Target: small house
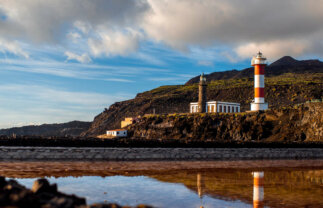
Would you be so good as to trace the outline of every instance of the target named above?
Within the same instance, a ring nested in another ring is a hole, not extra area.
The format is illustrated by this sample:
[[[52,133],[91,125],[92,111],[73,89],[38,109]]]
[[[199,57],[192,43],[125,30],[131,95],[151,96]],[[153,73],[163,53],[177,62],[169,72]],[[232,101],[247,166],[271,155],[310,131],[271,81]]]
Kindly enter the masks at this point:
[[[106,134],[108,135],[106,136],[117,137],[127,137],[127,130],[123,129],[116,129],[114,130],[107,130]]]

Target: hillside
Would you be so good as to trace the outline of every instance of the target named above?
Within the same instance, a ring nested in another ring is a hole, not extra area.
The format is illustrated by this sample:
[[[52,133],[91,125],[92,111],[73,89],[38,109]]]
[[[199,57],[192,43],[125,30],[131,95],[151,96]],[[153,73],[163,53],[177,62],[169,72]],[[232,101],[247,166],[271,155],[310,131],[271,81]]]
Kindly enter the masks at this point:
[[[42,136],[78,136],[89,128],[91,124],[91,122],[72,121],[72,122],[57,124],[45,124],[37,126],[38,125],[32,125],[28,126],[18,127],[6,129],[1,129],[0,131],[0,135],[8,135],[6,136],[18,135],[16,136],[22,135],[22,136],[26,135],[33,136],[31,135]]]
[[[152,113],[154,109],[157,114],[178,113],[185,113],[189,112],[189,103],[198,100],[198,84],[191,80],[184,85],[164,86],[146,92],[140,93],[133,99],[115,103],[103,112],[94,118],[94,120],[89,130],[81,134],[84,136],[95,136],[104,133],[108,129],[120,128],[120,122],[125,117],[143,115]],[[300,103],[303,103],[312,99],[320,99],[323,95],[323,63],[317,60],[298,61],[289,57],[283,57],[266,68],[266,72],[270,75],[266,79],[266,100],[269,104],[269,108],[279,108],[289,106]],[[243,70],[234,72],[216,72],[206,76],[208,77],[207,100],[215,100],[241,103],[241,110],[245,111],[250,109],[250,104],[253,98],[253,72],[251,67]],[[229,75],[236,73],[236,75]]]
[[[265,111],[242,113],[234,113],[230,114],[224,113],[183,114],[155,115],[146,116],[136,123],[128,126],[128,135],[131,137],[152,140],[185,139],[188,141],[237,142],[250,142],[254,141],[269,142],[323,142],[323,119],[322,115],[323,109],[323,102],[317,103],[310,103],[283,109],[270,109]]]

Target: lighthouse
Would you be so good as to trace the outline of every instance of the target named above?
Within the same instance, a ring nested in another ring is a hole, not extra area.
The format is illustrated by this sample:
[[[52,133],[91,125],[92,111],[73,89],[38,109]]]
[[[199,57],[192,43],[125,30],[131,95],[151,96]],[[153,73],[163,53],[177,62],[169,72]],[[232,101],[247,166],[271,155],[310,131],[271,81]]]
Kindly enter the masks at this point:
[[[265,68],[267,64],[266,59],[261,52],[258,52],[258,54],[252,58],[251,65],[254,66],[254,100],[251,104],[251,111],[266,110],[268,109],[268,103],[265,103],[265,91],[264,93],[265,85],[264,77],[265,75]]]
[[[204,73],[202,73],[202,75],[200,77],[199,87],[198,108],[198,112],[201,113],[205,113],[206,111],[206,86],[207,88],[206,78],[204,77]]]

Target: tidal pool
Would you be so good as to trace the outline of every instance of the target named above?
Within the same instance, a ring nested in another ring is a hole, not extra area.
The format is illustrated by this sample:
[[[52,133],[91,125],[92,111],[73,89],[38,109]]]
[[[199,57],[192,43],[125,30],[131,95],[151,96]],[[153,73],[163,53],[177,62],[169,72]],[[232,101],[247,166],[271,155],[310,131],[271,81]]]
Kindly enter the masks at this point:
[[[88,204],[107,202],[112,202],[124,205],[134,206],[140,204],[145,204],[157,207],[185,207],[189,208],[206,207],[323,207],[323,160],[288,160],[268,161],[234,161],[184,162],[0,162],[0,175],[16,179],[22,184],[30,188],[36,178],[45,177],[52,183],[57,183],[59,191],[85,197]]]

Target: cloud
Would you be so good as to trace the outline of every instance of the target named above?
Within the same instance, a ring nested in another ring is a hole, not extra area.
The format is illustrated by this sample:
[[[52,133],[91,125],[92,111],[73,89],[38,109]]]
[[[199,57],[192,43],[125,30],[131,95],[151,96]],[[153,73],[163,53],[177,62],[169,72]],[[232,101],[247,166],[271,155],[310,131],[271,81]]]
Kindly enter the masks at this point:
[[[7,17],[6,21],[0,21],[0,34],[3,35],[14,36],[20,38],[28,38],[36,42],[60,42],[60,39],[70,28],[75,26],[83,32],[86,32],[88,26],[91,28],[95,28],[101,25],[125,27],[125,26],[134,24],[142,14],[148,7],[147,3],[141,0],[136,1],[130,0],[90,0],[71,0],[67,1],[63,0],[48,1],[28,0],[2,0],[1,3],[0,8]]]
[[[157,41],[163,42],[175,48],[183,51],[188,50],[191,46],[210,47],[226,45],[231,47],[236,48],[255,43],[264,44],[280,42],[291,39],[297,42],[305,42],[309,39],[313,44],[301,44],[305,47],[302,53],[298,53],[301,47],[300,44],[291,51],[299,55],[306,53],[316,52],[314,46],[318,44],[322,39],[323,31],[322,23],[323,15],[321,11],[323,4],[322,0],[312,0],[308,1],[298,0],[270,1],[260,0],[256,1],[252,0],[239,1],[235,0],[220,1],[208,0],[201,1],[189,0],[180,0],[176,1],[160,0],[161,1],[148,0],[151,9],[142,25],[147,35]],[[284,48],[288,44],[276,44],[276,49],[270,49],[273,55],[277,57],[280,51],[290,52]]]
[[[13,93],[17,95],[23,95],[30,98],[25,102],[32,101],[32,102],[41,100],[52,104],[57,103],[80,106],[87,107],[85,108],[91,107],[95,108],[97,106],[105,106],[107,102],[111,103],[116,100],[115,97],[103,94],[91,92],[76,92],[59,89],[52,88],[47,86],[35,85],[11,84],[7,84],[5,85],[0,85],[0,91],[8,93]],[[121,95],[118,99],[122,99]]]
[[[85,22],[80,21],[76,21],[75,23],[74,21],[74,27],[76,28],[84,34],[88,34],[89,32],[92,28],[90,24]]]
[[[235,50],[239,57],[244,58],[249,58],[253,56],[256,52],[261,51],[268,57],[272,60],[274,60],[288,54],[289,55],[294,56],[298,56],[304,53],[309,47],[309,42],[307,41],[293,40],[275,40],[275,41],[256,43],[250,43],[237,47]]]
[[[301,36],[305,34],[310,34],[322,30],[321,23],[322,14],[316,8],[315,12],[308,10],[314,4],[323,4],[322,0],[315,1],[315,0],[306,1],[300,0],[270,1],[260,0],[256,1],[252,0],[239,1],[235,0],[220,1],[208,0],[201,1],[189,0],[168,1],[164,0],[159,1],[149,0],[152,9],[151,13],[147,16],[144,27],[149,34],[158,40],[165,41],[176,47],[184,47],[191,44],[207,45],[215,42],[248,41],[252,40],[255,41],[277,38],[296,36]],[[289,12],[285,12],[287,8]]]
[[[200,60],[199,62],[198,60],[198,65],[202,66],[211,67],[209,66],[214,66],[214,65],[212,61]]]
[[[158,82],[164,82],[168,83],[170,82],[175,84],[179,84],[184,82],[193,77],[197,75],[193,74],[190,74],[186,73],[188,74],[168,74],[168,76],[151,77],[148,78],[148,80]]]
[[[0,38],[0,51],[4,53],[7,52],[14,54],[18,56],[21,56],[25,58],[29,58],[29,54],[22,49],[17,41],[10,41],[3,39]]]
[[[68,51],[66,51],[65,54],[66,57],[67,55],[67,60],[76,60],[81,63],[90,63],[92,61],[90,57],[86,54],[85,53],[81,55],[78,55],[72,52]]]
[[[136,53],[134,56],[136,59],[139,59],[145,62],[146,63],[147,63],[160,66],[168,65],[163,61],[161,60],[157,57],[147,53],[137,52]]]
[[[107,56],[124,55],[122,56],[128,55],[136,51],[138,47],[139,37],[138,33],[135,32],[131,30],[128,30],[123,32],[117,31],[106,31],[98,32],[98,34],[99,38],[97,39],[90,38],[89,41],[88,41],[91,53],[95,56],[100,56],[103,54]]]
[[[127,79],[115,78],[108,78],[106,79],[105,80],[105,81],[118,82],[125,82],[130,83],[135,81]]]
[[[28,60],[6,59],[0,59],[1,70],[15,71],[38,74],[43,74],[61,77],[77,79],[93,80],[114,81],[132,82],[132,79],[123,79],[123,77],[132,78],[136,76],[160,73],[166,74],[169,73],[169,70],[160,68],[140,67],[124,66],[114,66],[93,64],[66,62],[62,62],[50,60],[44,61],[37,61],[29,59]]]
[[[78,40],[82,38],[82,35],[81,37],[80,33],[75,32],[71,32],[67,34],[67,37],[73,41],[75,43],[77,43]]]
[[[0,99],[6,101],[1,103],[0,104],[0,111],[1,115],[0,122],[0,128],[25,125],[32,121],[36,123],[46,123],[50,120],[51,123],[58,122],[66,122],[73,119],[82,120],[87,120],[89,121],[104,108],[117,101],[128,99],[129,95],[117,93],[108,95],[94,92],[83,92],[71,91],[63,89],[50,87],[50,86],[27,84],[2,84],[0,87],[1,94]]]
[[[322,25],[323,13],[323,0],[286,0],[282,1],[276,0],[269,1],[265,0],[228,0],[224,1],[218,0],[178,0],[174,1],[166,0],[117,0],[71,0],[67,1],[61,0],[49,1],[27,0],[2,0],[0,5],[1,15],[6,17],[0,20],[0,37],[4,39],[18,40],[32,44],[39,43],[43,44],[62,45],[66,47],[66,51],[75,51],[66,44],[66,38],[72,38],[76,44],[78,39],[82,39],[81,44],[86,44],[81,53],[86,53],[94,57],[109,56],[128,56],[139,50],[141,42],[150,41],[159,44],[165,44],[184,53],[192,52],[190,49],[200,47],[202,50],[219,47],[223,49],[219,53],[227,54],[228,59],[235,60],[246,56],[242,51],[260,46],[268,46],[269,55],[277,57],[281,51],[298,55],[311,54],[323,55],[322,43],[323,29]],[[284,42],[293,42],[298,43],[291,50],[284,49],[291,45]],[[236,51],[237,58],[231,53]]]

